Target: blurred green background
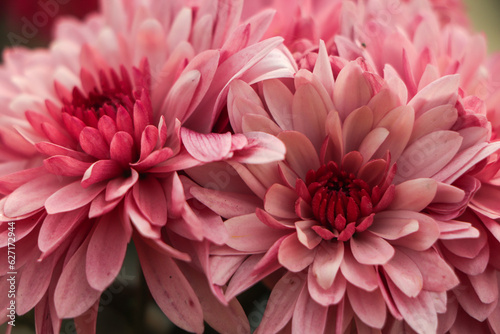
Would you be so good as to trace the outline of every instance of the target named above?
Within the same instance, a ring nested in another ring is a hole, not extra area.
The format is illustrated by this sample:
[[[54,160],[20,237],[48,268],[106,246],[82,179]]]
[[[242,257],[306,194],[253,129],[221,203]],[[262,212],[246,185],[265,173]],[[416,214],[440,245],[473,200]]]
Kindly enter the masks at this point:
[[[486,33],[488,40],[488,47],[490,52],[496,51],[500,51],[500,0],[464,0],[465,4],[473,26],[476,31],[483,31]]]

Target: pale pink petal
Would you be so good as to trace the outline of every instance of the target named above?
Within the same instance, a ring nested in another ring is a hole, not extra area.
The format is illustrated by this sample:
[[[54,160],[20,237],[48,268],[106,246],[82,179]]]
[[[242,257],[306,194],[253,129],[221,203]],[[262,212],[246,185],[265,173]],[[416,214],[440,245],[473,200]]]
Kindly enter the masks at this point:
[[[273,288],[270,296],[260,324],[254,334],[263,334],[279,332],[289,321],[291,319],[294,312],[295,305],[306,283],[306,277],[305,275],[288,272],[283,276]]]
[[[350,284],[347,284],[347,293],[351,306],[357,317],[358,317],[367,325],[374,328],[381,329],[384,325],[386,318],[386,309],[385,302],[380,290],[368,291],[361,289]]]
[[[299,296],[294,309],[292,320],[292,330],[295,332],[300,333],[323,334],[325,328],[328,311],[328,307],[319,304],[312,299],[309,295],[307,288],[304,286]]]
[[[374,266],[358,263],[356,259],[352,255],[350,250],[346,250],[344,253],[344,259],[341,264],[340,268],[343,276],[345,277],[348,282],[367,291],[371,291],[375,290],[378,286],[377,279],[377,274]]]
[[[359,65],[355,62],[350,62],[341,70],[334,85],[334,103],[341,116],[344,120],[350,112],[368,103],[373,94],[373,89],[363,74]]]
[[[383,265],[384,271],[390,278],[395,285],[405,294],[409,297],[416,297],[421,291],[423,287],[423,274],[428,274],[425,272],[422,274],[416,264],[407,256],[402,252],[396,251],[390,261]]]
[[[317,170],[320,166],[320,162],[315,148],[311,142],[306,136],[299,132],[293,131],[286,131],[279,134],[278,137],[285,145],[287,150],[285,158],[291,168],[304,180],[307,172],[312,169]]]
[[[292,120],[294,130],[304,134],[310,141],[316,149],[316,151],[319,151],[326,134],[324,125],[327,117],[328,110],[326,106],[322,101],[321,97],[312,84],[305,84],[298,87],[293,97],[292,108]]]
[[[462,142],[462,138],[457,132],[449,131],[436,131],[424,136],[416,141],[408,147],[397,161],[398,169],[395,179],[399,182],[410,179],[426,177],[432,177],[450,162],[454,158],[460,147]]]
[[[443,130],[449,130],[455,123],[458,117],[456,108],[452,105],[442,105],[434,108],[426,112],[421,116],[416,119],[413,131],[410,139],[410,143],[412,143],[416,140],[432,132]]]
[[[385,128],[381,127],[377,127],[367,134],[360,144],[358,150],[361,154],[365,162],[369,161],[372,157],[389,135],[390,132]]]
[[[374,220],[372,224],[369,228],[371,232],[387,240],[395,240],[415,232],[419,230],[419,225],[417,220],[408,219],[400,218],[395,218],[387,217],[386,212],[381,212],[374,215]]]
[[[388,280],[388,285],[395,303],[405,320],[412,328],[414,330],[421,333],[435,333],[437,329],[437,314],[434,307],[434,304],[429,293],[423,290],[417,297],[413,298],[407,296],[403,293],[393,284],[391,280]]]
[[[395,186],[394,196],[393,200],[387,209],[390,210],[406,210],[419,212],[432,202],[437,192],[437,183],[435,180],[427,178],[420,178],[418,179],[414,179],[403,182]]]
[[[96,290],[103,291],[111,284],[116,277],[122,265],[124,259],[129,237],[121,225],[116,221],[116,217],[112,213],[100,218],[90,240],[88,250],[86,256],[86,275],[89,285]]]
[[[279,262],[286,268],[291,271],[296,272],[300,272],[313,262],[315,254],[315,250],[311,250],[304,246],[300,242],[297,237],[297,233],[293,233],[284,239],[279,248],[278,257]]]
[[[94,184],[86,188],[82,188],[80,181],[76,181],[60,189],[47,199],[44,206],[49,214],[53,214],[62,212],[66,212],[80,208],[89,203],[102,191],[106,188],[106,183],[100,183]]]
[[[45,175],[26,183],[18,188],[8,196],[4,205],[3,212],[5,216],[14,218],[15,217],[24,215],[35,211],[43,207],[47,199],[55,192],[67,184],[55,175]]]
[[[296,227],[297,236],[300,242],[305,246],[310,249],[314,249],[323,239],[315,232],[310,228],[318,223],[314,221],[298,221],[294,223]]]
[[[364,106],[351,112],[346,118],[343,125],[343,141],[345,146],[344,148],[345,152],[350,152],[358,149],[365,138],[372,129],[373,121],[373,114],[370,108]]]
[[[335,280],[334,280],[329,288],[325,289],[319,285],[317,280],[312,271],[312,267],[309,267],[308,276],[308,289],[309,293],[314,300],[321,305],[326,306],[330,306],[338,303],[342,300],[345,295],[346,285],[346,281],[344,277],[340,274],[335,276]]]
[[[270,112],[277,124],[282,130],[293,130],[292,102],[293,96],[289,89],[280,80],[275,79],[271,80],[267,80],[263,82],[263,94]]]
[[[330,64],[328,53],[324,40],[320,40],[319,47],[318,58],[316,62],[313,70],[313,74],[318,77],[318,78],[321,83],[325,88],[331,98],[333,99],[334,76],[333,75],[332,68]]]
[[[448,75],[437,80],[428,85],[421,90],[413,97],[409,103],[409,105],[413,107],[418,116],[427,111],[437,106],[449,104],[454,106],[458,96],[458,91],[460,76],[458,75]]]
[[[273,184],[268,190],[265,196],[264,201],[264,207],[266,211],[272,215],[283,218],[297,218],[297,215],[295,213],[295,202],[298,197],[294,190],[279,184]]]
[[[452,268],[433,248],[425,251],[415,251],[404,247],[400,247],[398,252],[402,252],[408,256],[416,265],[422,274],[423,282],[423,289],[430,291],[434,291],[438,292],[443,291],[447,291],[457,286],[459,282],[458,278]]]
[[[249,132],[244,134],[248,141],[247,145],[241,149],[234,151],[234,156],[232,160],[242,163],[253,164],[263,164],[284,159],[286,150],[285,145],[275,137],[269,134],[262,132]]]
[[[221,160],[227,157],[231,149],[231,133],[219,134],[212,133],[210,134],[203,134],[192,131],[185,128],[181,128],[181,137],[184,145],[191,156],[200,161],[204,162],[208,162]]]
[[[311,272],[322,289],[329,289],[333,283],[342,262],[344,253],[344,246],[343,242],[336,242],[326,243],[326,242],[321,244],[321,245],[317,250]]]
[[[202,332],[204,327],[203,324],[203,313],[200,303],[193,290],[175,262],[168,256],[162,254],[147,246],[139,237],[134,239],[144,276],[153,297],[160,308],[173,323],[185,330],[193,332]]]
[[[272,229],[260,221],[256,214],[247,214],[249,215],[238,216],[225,221],[225,225],[229,235],[229,239],[227,241],[227,245],[235,249],[254,253],[265,252],[273,243],[284,235],[289,232],[285,230]]]
[[[393,256],[395,252],[393,247],[386,241],[378,236],[375,235],[368,231],[364,231],[355,237],[350,239],[351,250],[354,257],[359,263],[370,265],[381,265],[387,263]]]

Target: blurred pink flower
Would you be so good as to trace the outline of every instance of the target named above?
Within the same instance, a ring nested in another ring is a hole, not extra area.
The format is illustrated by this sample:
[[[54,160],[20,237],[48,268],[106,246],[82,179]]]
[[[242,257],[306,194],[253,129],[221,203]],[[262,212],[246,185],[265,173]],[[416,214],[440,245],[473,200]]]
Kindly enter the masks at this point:
[[[270,18],[268,14],[256,17],[242,24],[238,21],[242,1],[202,1],[199,7],[183,7],[181,2],[160,3],[116,1],[103,2],[103,13],[89,18],[83,23],[73,20],[60,21],[55,38],[49,50],[12,49],[5,52],[5,64],[0,70],[3,108],[0,126],[2,161],[0,165],[0,220],[4,237],[8,221],[16,221],[18,285],[17,312],[23,315],[35,306],[38,332],[58,332],[62,318],[87,317],[86,311],[95,320],[100,295],[113,281],[120,271],[128,243],[133,238],[149,289],[161,309],[176,325],[193,332],[203,332],[203,319],[222,332],[235,327],[248,328],[248,323],[240,306],[232,303],[230,308],[217,300],[202,274],[181,264],[192,260],[193,266],[206,271],[209,241],[222,245],[227,237],[222,218],[206,210],[198,210],[195,200],[186,195],[177,171],[218,160],[248,163],[263,163],[283,159],[285,147],[278,139],[266,133],[224,134],[208,133],[219,120],[229,83],[238,78],[251,82],[256,79],[292,76],[296,67],[278,47],[283,39],[275,38],[259,42]],[[3,254],[7,252],[7,238],[3,237],[0,247]],[[1,306],[9,302],[2,293]],[[9,269],[2,265],[1,276]],[[7,286],[3,277],[1,290]]]
[[[231,193],[194,187],[189,191],[193,196],[223,217],[230,236],[225,247],[212,249],[212,265],[215,284],[223,285],[229,280],[226,296],[228,300],[279,268],[287,269],[273,289],[258,333],[278,332],[291,320],[292,332],[303,333],[343,332],[354,322],[359,331],[383,327],[388,316],[404,322],[418,333],[436,332],[438,325],[438,314],[445,314],[447,293],[459,283],[459,279],[434,244],[440,239],[477,238],[479,233],[470,223],[454,220],[464,212],[475,189],[476,181],[461,178],[500,146],[488,143],[489,129],[478,122],[468,122],[469,114],[464,111],[467,98],[460,95],[458,75],[445,76],[430,83],[408,100],[408,88],[389,65],[381,78],[361,59],[350,61],[328,57],[326,45],[320,44],[318,57],[312,72],[302,69],[296,75],[293,82],[269,80],[254,88],[240,81],[232,83],[228,99],[229,118],[235,132],[264,131],[275,135],[285,143],[287,150],[284,162],[249,166],[231,162],[232,169],[244,182],[244,186],[236,187],[237,181],[227,182],[235,185]],[[207,184],[208,177],[186,170],[200,185]]]

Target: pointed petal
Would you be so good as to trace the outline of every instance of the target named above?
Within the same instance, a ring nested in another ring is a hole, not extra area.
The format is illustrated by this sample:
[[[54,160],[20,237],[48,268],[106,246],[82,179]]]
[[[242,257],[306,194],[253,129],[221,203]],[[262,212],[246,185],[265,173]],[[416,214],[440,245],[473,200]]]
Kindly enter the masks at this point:
[[[354,257],[359,263],[370,265],[381,265],[387,263],[393,256],[395,252],[393,247],[386,241],[366,230],[365,232],[359,233],[356,238],[351,238],[350,241],[351,250]]]

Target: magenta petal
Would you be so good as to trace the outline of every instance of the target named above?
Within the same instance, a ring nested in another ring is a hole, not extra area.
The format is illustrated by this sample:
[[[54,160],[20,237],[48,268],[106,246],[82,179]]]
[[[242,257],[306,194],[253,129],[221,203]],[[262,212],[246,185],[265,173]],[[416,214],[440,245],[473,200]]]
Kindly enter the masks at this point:
[[[129,166],[127,165],[135,160],[134,153],[135,155],[134,141],[131,135],[126,132],[122,131],[118,131],[113,137],[110,144],[110,158],[118,163],[123,166]]]
[[[297,274],[289,272],[282,277],[274,287],[269,298],[268,304],[266,308],[260,324],[254,334],[258,334],[277,333],[285,326],[292,317],[295,305],[306,283],[306,276],[302,274]]]
[[[307,287],[304,285],[295,306],[292,321],[292,330],[297,333],[323,334],[326,324],[326,319],[328,312],[328,307],[319,304],[310,297]]]
[[[111,179],[120,175],[123,171],[116,161],[112,160],[99,160],[93,164],[88,168],[83,176],[81,183],[81,187],[86,188],[99,182]]]
[[[80,181],[76,181],[60,189],[47,199],[45,203],[45,208],[49,214],[53,214],[61,212],[66,212],[80,208],[89,203],[102,191],[106,188],[106,184],[100,183],[92,185],[86,188],[82,188]]]
[[[47,170],[51,173],[56,175],[67,176],[82,176],[90,165],[92,165],[88,162],[83,162],[79,160],[66,156],[53,156],[44,160],[44,165]]]
[[[279,262],[286,268],[291,271],[296,272],[300,272],[312,263],[314,259],[315,254],[315,250],[311,250],[306,247],[298,240],[297,233],[293,233],[283,240],[279,248],[278,257]]]
[[[214,133],[208,134],[203,134],[195,132],[185,128],[181,128],[181,137],[184,145],[193,158],[203,162],[210,162],[225,159],[229,155],[231,148],[231,133],[219,134]]]
[[[26,183],[18,188],[6,198],[6,201],[4,205],[3,212],[7,217],[15,218],[15,217],[24,215],[38,210],[43,207],[45,202],[53,194],[66,185],[65,183],[61,182],[61,179],[54,175],[45,175]]]
[[[160,226],[164,226],[167,221],[167,210],[165,194],[161,185],[158,180],[152,177],[148,177],[140,180],[133,186],[133,196],[138,208],[147,220],[148,219],[153,225]]]
[[[87,281],[85,270],[86,262],[86,254],[90,238],[88,238],[78,249],[64,267],[54,292],[54,302],[58,317],[63,318],[67,317],[72,318],[80,315],[92,306],[99,298],[101,292],[92,288]]]
[[[121,223],[118,222],[115,214],[108,214],[100,219],[96,227],[90,240],[86,256],[86,275],[89,285],[96,290],[103,291],[111,284],[120,270],[125,254],[129,238],[123,228]]]
[[[107,143],[98,130],[94,128],[90,127],[86,127],[81,131],[80,136],[80,144],[83,150],[88,154],[98,159],[109,159],[109,147]]]
[[[128,192],[130,188],[135,185],[139,178],[139,173],[133,169],[130,169],[131,174],[129,178],[119,177],[115,178],[108,182],[106,189],[105,196],[105,201],[112,201],[120,198],[124,196]]]
[[[134,239],[144,276],[153,297],[161,309],[173,323],[185,330],[192,332],[203,332],[203,312],[199,301],[189,283],[176,264],[171,257],[159,253],[145,244],[140,237]]]

